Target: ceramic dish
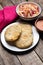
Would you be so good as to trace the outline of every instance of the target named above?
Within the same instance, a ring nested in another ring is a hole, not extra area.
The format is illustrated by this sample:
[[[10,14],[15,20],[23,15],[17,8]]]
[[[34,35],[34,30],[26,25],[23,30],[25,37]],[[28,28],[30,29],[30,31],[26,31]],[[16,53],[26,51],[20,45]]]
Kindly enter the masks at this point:
[[[35,22],[35,26],[39,32],[43,32],[43,16],[40,16]]]
[[[20,18],[22,18],[23,20],[34,20],[34,19],[37,19],[38,16],[41,14],[41,8],[40,5],[34,2],[22,2],[22,3],[18,4],[18,6],[16,7],[16,11],[17,13],[20,16]],[[19,8],[22,5],[22,7],[21,7],[22,11]],[[30,7],[30,4],[33,4],[33,8],[32,5],[31,5],[31,7]],[[37,9],[38,12],[38,15],[37,12],[35,10]],[[36,9],[34,7],[38,7]],[[23,5],[24,5],[24,8],[23,8]],[[27,6],[28,3],[29,5]],[[24,4],[26,4],[26,6]],[[21,13],[23,14],[21,15]],[[25,15],[27,16],[25,17]],[[36,12],[36,15],[35,12]],[[27,8],[27,7],[29,7]],[[20,13],[20,12],[22,12]],[[24,15],[24,14],[26,14]],[[32,15],[30,16],[30,15]],[[26,8],[25,7],[26,7]],[[30,8],[29,8],[30,7]],[[22,8],[23,8],[23,9]],[[35,10],[34,9],[35,9]],[[32,14],[33,14],[33,15]],[[28,16],[28,17],[27,17]]]
[[[18,22],[14,23],[13,23],[4,28],[2,32],[1,33],[1,41],[3,46],[11,51],[20,52],[26,51],[31,49],[38,43],[39,39],[39,35],[35,27],[33,25],[32,27],[33,37],[33,41],[32,45],[28,48],[24,49],[20,49],[14,46],[9,45],[6,41],[4,36],[6,29],[12,25],[19,24]]]

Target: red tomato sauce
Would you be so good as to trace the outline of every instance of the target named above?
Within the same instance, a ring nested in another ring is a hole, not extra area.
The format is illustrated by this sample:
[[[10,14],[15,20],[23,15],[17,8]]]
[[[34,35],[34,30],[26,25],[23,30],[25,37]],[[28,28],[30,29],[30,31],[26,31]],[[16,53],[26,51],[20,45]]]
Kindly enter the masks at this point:
[[[42,30],[43,32],[43,20],[39,20],[41,21],[38,21],[36,25],[38,29]]]

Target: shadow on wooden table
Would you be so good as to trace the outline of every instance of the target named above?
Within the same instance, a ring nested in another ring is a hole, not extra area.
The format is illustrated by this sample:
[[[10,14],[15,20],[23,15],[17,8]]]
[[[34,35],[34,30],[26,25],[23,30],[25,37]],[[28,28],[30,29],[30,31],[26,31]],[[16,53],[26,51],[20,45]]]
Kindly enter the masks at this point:
[[[40,37],[43,41],[43,32],[38,33],[40,34]]]
[[[35,49],[38,44],[36,44],[36,46],[29,50],[21,52],[18,52],[12,51],[6,48],[1,44],[5,51],[6,51],[14,55],[23,55],[27,54],[31,52]],[[38,42],[39,44],[39,41]]]
[[[30,20],[25,20],[19,19],[17,22],[29,24],[34,25],[34,24],[36,20],[37,19],[32,20],[28,21]]]

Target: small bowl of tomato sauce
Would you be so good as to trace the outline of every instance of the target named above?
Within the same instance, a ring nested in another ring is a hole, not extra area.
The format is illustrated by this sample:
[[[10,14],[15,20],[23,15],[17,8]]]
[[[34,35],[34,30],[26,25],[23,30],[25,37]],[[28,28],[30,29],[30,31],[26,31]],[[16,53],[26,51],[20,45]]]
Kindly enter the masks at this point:
[[[43,16],[41,16],[36,20],[35,25],[36,27],[39,32],[43,32]]]

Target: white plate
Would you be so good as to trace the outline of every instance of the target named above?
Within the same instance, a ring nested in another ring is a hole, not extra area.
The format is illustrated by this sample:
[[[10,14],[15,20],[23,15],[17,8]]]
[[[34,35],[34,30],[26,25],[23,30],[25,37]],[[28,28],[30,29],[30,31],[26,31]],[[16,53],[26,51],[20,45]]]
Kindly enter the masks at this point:
[[[9,45],[6,41],[4,35],[7,28],[14,24],[20,24],[17,22],[15,23],[13,23],[4,28],[1,34],[1,41],[4,47],[12,51],[21,52],[26,51],[31,49],[38,43],[39,39],[39,35],[35,27],[33,26],[32,25],[33,37],[33,41],[32,45],[28,48],[24,49],[20,49],[14,46]]]

